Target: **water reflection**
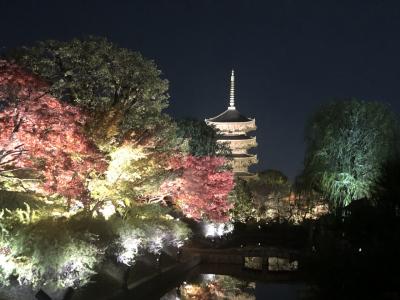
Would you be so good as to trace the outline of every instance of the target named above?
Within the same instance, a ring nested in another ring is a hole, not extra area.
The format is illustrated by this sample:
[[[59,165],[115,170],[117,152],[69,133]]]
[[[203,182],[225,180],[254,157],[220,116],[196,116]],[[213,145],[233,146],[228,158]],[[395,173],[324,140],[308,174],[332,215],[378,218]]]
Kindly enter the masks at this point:
[[[269,283],[240,280],[234,277],[225,275],[205,274],[201,274],[181,283],[179,286],[173,289],[162,297],[161,300],[220,300],[238,300],[271,299],[294,300],[304,299],[305,285],[300,283]]]

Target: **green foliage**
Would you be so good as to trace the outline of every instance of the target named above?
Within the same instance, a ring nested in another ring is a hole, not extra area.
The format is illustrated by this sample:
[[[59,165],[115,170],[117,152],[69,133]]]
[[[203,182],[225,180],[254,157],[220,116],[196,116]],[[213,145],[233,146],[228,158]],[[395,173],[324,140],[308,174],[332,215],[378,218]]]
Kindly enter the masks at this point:
[[[324,205],[319,194],[310,192],[311,193],[298,192],[298,194],[294,194],[292,185],[284,174],[277,170],[266,170],[258,173],[256,177],[245,180],[237,180],[235,188],[231,194],[231,200],[234,206],[231,212],[234,221],[244,223],[253,221],[272,222],[284,222],[297,223],[306,218],[311,218],[315,217],[314,212],[324,213],[323,206]]]
[[[157,205],[141,205],[126,209],[122,217],[115,215],[110,219],[113,230],[118,237],[116,254],[119,261],[130,266],[134,263],[139,251],[148,251],[155,254],[159,254],[162,248],[169,245],[179,247],[183,245],[184,241],[190,234],[190,229],[182,222],[170,216],[168,209]]]
[[[255,206],[253,202],[253,198],[252,194],[251,189],[247,181],[241,179],[237,179],[235,186],[231,194],[230,198],[233,203],[233,207],[231,211],[233,221],[245,223],[249,219],[255,218],[256,211]]]
[[[177,121],[177,129],[176,133],[177,139],[177,144],[179,145],[183,152],[190,154],[194,156],[207,156],[226,155],[230,153],[229,147],[219,143],[217,143],[218,135],[217,131],[211,127],[207,125],[204,121],[193,119],[182,119]]]
[[[168,81],[160,78],[161,73],[153,62],[142,57],[139,53],[117,46],[103,38],[91,37],[83,40],[75,39],[65,42],[51,40],[38,42],[35,46],[22,48],[8,54],[20,64],[46,80],[51,84],[50,89],[51,94],[64,101],[78,105],[94,115],[90,131],[99,143],[115,139],[119,140],[129,135],[137,140],[145,139],[150,132],[154,134],[162,131],[170,121],[161,111],[168,106]]]
[[[3,190],[0,189],[0,209],[6,209],[13,210],[19,208],[25,208],[25,204],[28,204],[32,208],[36,209],[43,205],[43,199],[36,194],[32,193],[24,192],[18,192]]]
[[[76,231],[71,228],[69,220],[65,218],[44,217],[39,218],[43,213],[33,211],[27,206],[25,210],[19,209],[12,211],[2,212],[0,216],[0,224],[3,232],[0,244],[0,259],[2,263],[0,267],[0,284],[7,285],[11,276],[16,277],[19,283],[25,285],[31,285],[34,289],[45,285],[52,289],[83,286],[89,282],[91,276],[95,274],[94,269],[101,260],[104,251],[96,245],[96,236],[86,230]]]
[[[251,186],[255,193],[260,194],[268,199],[272,199],[278,201],[283,198],[289,196],[291,188],[291,185],[287,177],[280,171],[271,169],[267,169],[269,170],[262,171],[257,174],[257,179],[250,181]]]
[[[159,153],[150,150],[130,143],[127,143],[119,147],[115,147],[109,154],[110,160],[107,171],[104,176],[91,180],[88,187],[90,191],[92,198],[101,202],[110,201],[116,206],[125,205],[130,205],[138,201],[144,200],[152,195],[157,193],[160,185],[166,174],[164,163],[166,163],[165,158]]]
[[[169,210],[158,205],[142,205],[146,202],[156,201],[153,196],[159,192],[158,188],[166,175],[171,149],[176,150],[177,125],[161,111],[168,106],[167,81],[160,78],[161,73],[153,62],[145,59],[138,53],[118,47],[104,39],[90,38],[83,40],[75,39],[67,42],[47,41],[37,43],[34,47],[22,48],[10,55],[20,64],[49,83],[47,93],[68,103],[84,109],[86,122],[85,133],[99,146],[109,162],[108,171],[85,179],[90,195],[82,194],[82,198],[91,200],[83,212],[73,199],[64,206],[60,205],[60,196],[43,197],[40,206],[37,194],[29,193],[20,179],[34,182],[41,178],[33,177],[26,169],[12,170],[2,161],[0,184],[0,209],[5,208],[0,214],[0,284],[7,284],[10,278],[16,278],[20,283],[38,288],[45,285],[54,288],[84,286],[94,273],[96,267],[102,260],[105,253],[115,255],[126,264],[132,264],[139,250],[159,253],[164,246],[181,246],[191,232],[185,224],[169,215]],[[192,146],[192,151],[215,154],[220,148],[216,143],[216,133],[202,122],[197,124],[199,130],[189,139],[197,141],[197,146]],[[107,216],[113,216],[107,220],[98,213],[112,207]],[[12,172],[26,172],[15,180]],[[68,171],[75,172],[76,166],[67,165]],[[208,145],[200,150],[200,143],[207,140]],[[79,163],[79,156],[74,156],[71,161]],[[179,136],[185,140],[189,136]]]
[[[307,146],[304,171],[302,175],[304,185],[309,186],[321,192],[331,201],[334,206],[347,206],[351,201],[363,198],[370,198],[375,188],[375,184],[380,177],[383,165],[399,153],[399,130],[398,119],[387,106],[379,103],[353,100],[349,101],[340,101],[332,103],[323,107],[313,115],[306,129],[306,140]]]
[[[81,287],[88,283],[95,272],[97,266],[101,263],[106,252],[110,255],[116,256],[118,260],[128,265],[132,265],[140,251],[148,251],[156,254],[160,253],[163,247],[170,246],[180,247],[189,236],[190,230],[185,224],[169,215],[170,210],[155,204],[135,206],[121,210],[122,214],[114,214],[108,221],[100,217],[94,218],[85,212],[79,213],[69,218],[48,216],[40,210],[33,210],[27,205],[25,209],[9,210],[0,212],[0,228],[1,232],[0,247],[0,285],[8,285],[11,278],[15,277],[21,285],[27,285],[37,288],[44,286],[54,290],[67,287]]]
[[[71,286],[75,287],[82,286],[89,282],[91,276],[95,274],[94,268],[97,264],[102,253],[93,243],[95,237],[86,232],[78,233],[70,231],[65,220],[61,220],[47,219],[28,226],[21,226],[16,232],[11,244],[11,252],[15,255],[17,262],[17,269],[18,280],[23,284],[30,284],[36,287],[44,285],[44,284],[56,287],[67,287]]]

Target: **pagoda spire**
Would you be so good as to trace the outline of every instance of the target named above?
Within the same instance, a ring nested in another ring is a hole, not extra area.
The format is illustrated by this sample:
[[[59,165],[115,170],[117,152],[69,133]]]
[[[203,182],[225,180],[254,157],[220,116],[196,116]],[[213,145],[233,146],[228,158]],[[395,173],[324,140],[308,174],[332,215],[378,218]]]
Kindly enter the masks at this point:
[[[235,110],[235,80],[234,71],[232,68],[230,83],[230,104],[228,108],[230,110]]]

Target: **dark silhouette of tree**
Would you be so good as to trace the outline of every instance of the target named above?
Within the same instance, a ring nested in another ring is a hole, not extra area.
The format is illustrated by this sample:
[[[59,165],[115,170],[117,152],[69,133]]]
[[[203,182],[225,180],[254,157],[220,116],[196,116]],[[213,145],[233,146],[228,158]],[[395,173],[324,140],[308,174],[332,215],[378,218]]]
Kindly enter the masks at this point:
[[[205,156],[226,155],[230,154],[229,147],[217,142],[218,138],[218,132],[213,128],[209,126],[203,121],[187,118],[189,119],[183,119],[177,120],[177,143],[181,146],[182,150],[187,152],[192,155],[197,156]]]

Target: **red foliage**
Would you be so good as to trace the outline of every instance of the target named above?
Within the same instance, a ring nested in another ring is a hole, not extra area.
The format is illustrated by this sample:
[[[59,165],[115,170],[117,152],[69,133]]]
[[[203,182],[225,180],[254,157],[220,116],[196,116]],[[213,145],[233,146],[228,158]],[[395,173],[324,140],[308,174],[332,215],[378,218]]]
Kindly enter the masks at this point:
[[[186,216],[190,217],[196,220],[207,219],[216,222],[226,222],[229,218],[228,212],[232,205],[228,200],[228,194],[233,189],[234,183],[234,177],[232,171],[221,170],[221,168],[226,162],[223,157],[204,157],[187,156],[183,157],[173,157],[170,162],[171,169],[180,171],[182,175],[173,180],[164,183],[161,187],[163,191],[171,194],[176,204]]]
[[[107,167],[101,152],[84,136],[83,127],[88,118],[77,108],[62,102],[46,93],[47,85],[42,81],[15,65],[4,61],[0,61],[0,148],[4,151],[15,149],[24,149],[13,163],[14,167],[31,169],[39,173],[43,182],[37,187],[39,191],[48,194],[56,193],[69,198],[77,198],[86,199],[85,179],[92,172],[101,172]]]

